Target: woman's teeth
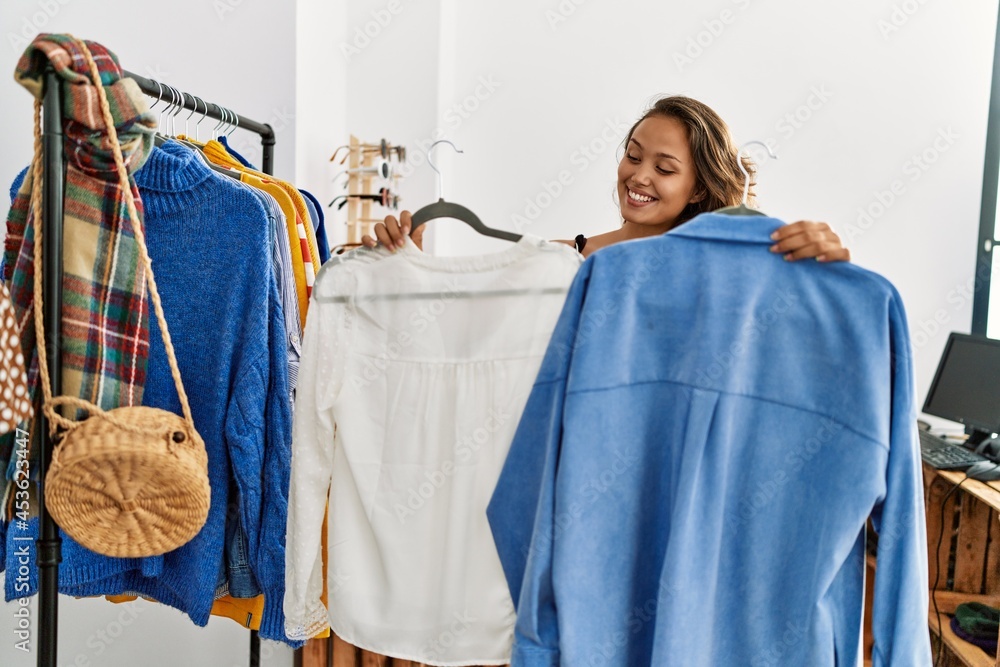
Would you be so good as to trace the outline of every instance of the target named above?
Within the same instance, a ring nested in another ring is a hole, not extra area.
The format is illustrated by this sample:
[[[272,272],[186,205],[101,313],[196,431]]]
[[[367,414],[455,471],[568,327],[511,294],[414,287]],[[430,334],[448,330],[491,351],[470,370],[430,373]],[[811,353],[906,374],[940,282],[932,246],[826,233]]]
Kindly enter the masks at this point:
[[[644,195],[639,194],[629,190],[628,193],[629,198],[637,202],[643,203],[650,202],[655,198]]]

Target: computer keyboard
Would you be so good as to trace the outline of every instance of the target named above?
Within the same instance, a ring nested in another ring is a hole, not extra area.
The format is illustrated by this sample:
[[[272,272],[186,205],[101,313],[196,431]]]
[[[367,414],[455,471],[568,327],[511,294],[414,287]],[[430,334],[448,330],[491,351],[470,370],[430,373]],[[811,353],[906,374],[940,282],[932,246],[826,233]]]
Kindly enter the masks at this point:
[[[919,433],[922,460],[936,469],[949,470],[955,469],[959,470],[967,468],[975,463],[989,459],[959,445],[948,442],[921,429]]]

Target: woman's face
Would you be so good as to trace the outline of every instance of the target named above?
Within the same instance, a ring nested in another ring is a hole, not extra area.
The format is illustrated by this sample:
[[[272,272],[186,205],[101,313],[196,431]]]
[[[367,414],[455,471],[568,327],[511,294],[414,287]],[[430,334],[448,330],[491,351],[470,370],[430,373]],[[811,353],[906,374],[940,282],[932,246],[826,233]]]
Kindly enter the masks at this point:
[[[639,123],[632,135],[618,169],[618,191],[621,214],[625,221],[636,224],[672,228],[685,206],[702,198],[696,192],[697,187],[695,169],[689,148],[686,128],[679,120],[670,117],[651,116]]]

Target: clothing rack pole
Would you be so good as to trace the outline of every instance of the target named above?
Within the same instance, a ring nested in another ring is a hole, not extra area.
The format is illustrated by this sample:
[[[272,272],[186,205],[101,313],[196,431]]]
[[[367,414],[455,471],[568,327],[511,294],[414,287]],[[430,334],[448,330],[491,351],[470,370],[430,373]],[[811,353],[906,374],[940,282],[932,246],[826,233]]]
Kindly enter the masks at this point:
[[[276,141],[274,130],[269,124],[256,121],[234,113],[226,115],[220,105],[208,102],[197,98],[201,102],[196,102],[195,96],[178,90],[181,96],[181,100],[177,102],[178,106],[207,116],[216,120],[230,121],[236,123],[239,129],[247,130],[260,135],[263,150],[261,171],[272,176],[274,172],[273,159],[273,152]],[[163,94],[170,89],[154,81],[125,70],[124,76],[131,78],[136,82],[144,93],[162,100],[166,99]]]
[[[45,344],[50,366],[52,395],[61,395],[61,339],[62,231],[64,196],[64,161],[60,80],[51,66],[46,69],[43,107],[43,158],[44,164],[43,255]],[[56,667],[58,636],[58,570],[61,559],[61,540],[57,525],[45,508],[44,493],[39,493],[40,537],[37,541],[37,561],[39,573],[39,636],[38,667]],[[274,166],[273,153],[276,140],[273,127],[233,113],[224,113],[222,106],[206,102],[204,110],[192,94],[182,93],[179,105],[214,119],[237,122],[240,129],[248,130],[260,135],[262,144],[262,172],[273,176]],[[36,410],[37,435],[40,439],[38,479],[43,481],[53,448],[43,410]],[[125,70],[124,76],[134,79],[145,94],[162,99],[163,85]],[[252,630],[250,634],[249,667],[260,667],[260,642],[258,632]]]
[[[33,269],[43,271],[43,318],[46,338],[37,344],[44,344],[51,369],[50,385],[54,396],[61,395],[61,341],[62,231],[64,196],[64,160],[60,80],[51,66],[46,69],[43,104],[43,266]],[[38,667],[56,667],[58,638],[58,577],[61,558],[61,540],[58,529],[46,506],[43,493],[39,493],[40,536],[37,542],[36,560],[39,572],[39,640],[37,662]],[[48,422],[41,408],[41,398],[36,405],[36,437],[40,439],[38,480],[43,482],[52,450]]]

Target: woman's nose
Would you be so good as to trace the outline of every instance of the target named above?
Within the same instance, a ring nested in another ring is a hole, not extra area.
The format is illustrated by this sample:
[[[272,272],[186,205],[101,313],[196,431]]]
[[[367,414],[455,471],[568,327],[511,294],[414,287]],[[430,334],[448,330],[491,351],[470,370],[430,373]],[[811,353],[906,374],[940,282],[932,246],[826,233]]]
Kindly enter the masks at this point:
[[[649,172],[644,166],[640,165],[632,175],[631,180],[638,185],[647,185],[651,182]]]

